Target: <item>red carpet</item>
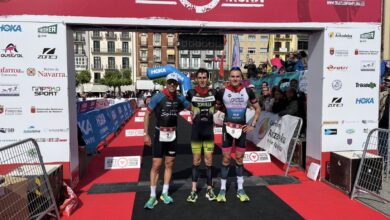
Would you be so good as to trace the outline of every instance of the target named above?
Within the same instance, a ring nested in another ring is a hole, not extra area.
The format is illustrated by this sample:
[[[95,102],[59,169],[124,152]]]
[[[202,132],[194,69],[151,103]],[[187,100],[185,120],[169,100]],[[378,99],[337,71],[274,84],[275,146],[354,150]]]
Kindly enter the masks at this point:
[[[88,196],[87,192],[93,184],[100,183],[137,182],[140,170],[136,169],[108,170],[104,170],[104,158],[107,156],[122,156],[141,155],[143,151],[143,136],[133,137],[125,137],[127,129],[143,129],[143,122],[135,122],[135,117],[139,117],[137,112],[135,116],[130,119],[122,129],[117,137],[111,142],[107,148],[102,149],[101,153],[95,156],[90,162],[86,178],[82,180],[78,188],[82,191],[79,196],[81,204],[75,212],[70,218],[64,217],[62,219],[113,219],[117,220],[124,219],[131,219],[134,203],[135,193],[92,194]],[[267,187],[271,190],[292,208],[306,219],[387,219],[385,216],[365,206],[354,200],[350,200],[348,196],[331,187],[321,182],[315,182],[307,179],[304,172],[293,168],[288,174],[301,180],[301,184],[279,185],[274,185]],[[250,164],[245,164],[245,168],[250,171],[253,175],[284,175],[283,165],[277,162],[272,163]]]

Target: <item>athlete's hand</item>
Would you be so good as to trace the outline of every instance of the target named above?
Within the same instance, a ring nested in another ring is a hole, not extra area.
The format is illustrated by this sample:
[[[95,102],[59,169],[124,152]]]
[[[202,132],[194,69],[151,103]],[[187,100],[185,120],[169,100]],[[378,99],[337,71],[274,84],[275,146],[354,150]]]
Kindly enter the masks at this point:
[[[245,125],[243,129],[244,134],[245,133],[248,133],[254,130],[254,127],[250,125]]]
[[[149,135],[148,134],[144,136],[144,145],[149,146],[151,146],[151,139]]]

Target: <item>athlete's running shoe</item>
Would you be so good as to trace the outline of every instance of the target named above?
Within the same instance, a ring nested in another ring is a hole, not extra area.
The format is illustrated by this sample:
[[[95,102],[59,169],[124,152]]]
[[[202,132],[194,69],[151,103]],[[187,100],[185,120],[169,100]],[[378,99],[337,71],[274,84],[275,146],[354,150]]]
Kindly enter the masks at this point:
[[[158,201],[157,201],[156,197],[150,197],[148,201],[145,203],[144,208],[147,209],[153,209],[156,204],[157,206]]]
[[[219,202],[226,202],[226,200],[225,193],[226,195],[226,190],[220,190],[220,191],[216,199],[218,203]]]
[[[160,197],[161,200],[166,204],[174,203],[173,202],[172,196],[171,198],[168,194],[169,193],[162,193]]]
[[[191,191],[190,195],[187,197],[187,202],[190,202],[195,203],[198,197],[197,193],[195,191]]]
[[[237,191],[237,199],[238,197],[241,202],[246,202],[250,201],[250,199],[243,189],[241,189]]]
[[[216,196],[214,193],[213,189],[212,188],[208,188],[210,189],[207,189],[206,196],[206,198],[210,201],[216,200],[217,197]]]

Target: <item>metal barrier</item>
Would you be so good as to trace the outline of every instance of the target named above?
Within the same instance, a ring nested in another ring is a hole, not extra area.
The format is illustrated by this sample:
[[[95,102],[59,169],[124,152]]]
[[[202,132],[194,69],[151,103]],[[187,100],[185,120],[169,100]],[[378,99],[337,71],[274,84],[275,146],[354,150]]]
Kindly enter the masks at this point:
[[[380,200],[383,203],[389,203],[390,199],[389,164],[390,155],[388,146],[390,141],[389,136],[390,130],[381,129],[377,128],[370,131],[366,140],[359,167],[351,195],[351,199],[357,198],[357,197],[369,199],[371,202],[375,200],[372,197]]]
[[[14,220],[27,219],[41,219],[48,215],[60,219],[59,214],[53,194],[43,162],[39,148],[35,140],[31,139],[28,139],[0,148],[0,219]]]
[[[285,176],[287,176],[290,169],[292,165],[292,161],[293,155],[295,151],[296,146],[301,132],[301,130],[303,123],[303,119],[298,117],[295,117],[299,120],[298,121],[296,128],[295,128],[293,136],[289,144],[287,155],[288,160],[287,161],[287,167],[285,172]],[[293,115],[292,117],[294,117]]]

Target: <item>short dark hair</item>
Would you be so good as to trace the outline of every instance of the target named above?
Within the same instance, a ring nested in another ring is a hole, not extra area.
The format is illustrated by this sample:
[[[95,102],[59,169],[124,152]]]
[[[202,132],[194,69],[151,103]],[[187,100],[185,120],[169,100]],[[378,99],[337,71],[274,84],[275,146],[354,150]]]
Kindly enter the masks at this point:
[[[294,81],[294,82],[298,83],[298,80],[296,79],[292,79],[291,78],[290,83]]]
[[[199,73],[206,73],[207,75],[207,79],[209,76],[209,71],[206,69],[204,68],[200,68],[196,71],[195,76],[196,77],[197,77]]]
[[[240,67],[237,66],[233,66],[230,70],[229,72],[235,71],[239,71],[242,72],[240,68]]]

